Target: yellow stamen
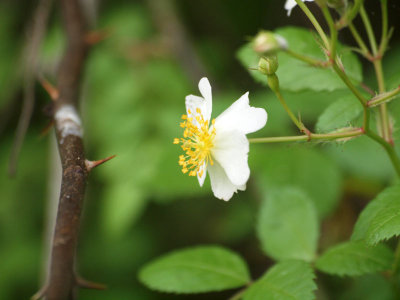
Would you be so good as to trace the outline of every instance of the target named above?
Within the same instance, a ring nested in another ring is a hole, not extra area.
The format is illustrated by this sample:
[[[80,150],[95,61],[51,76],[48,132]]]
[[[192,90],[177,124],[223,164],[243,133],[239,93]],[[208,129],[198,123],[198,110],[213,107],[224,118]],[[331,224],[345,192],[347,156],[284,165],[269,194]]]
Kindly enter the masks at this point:
[[[196,108],[197,116],[191,116],[184,115],[180,118],[185,121],[180,123],[180,127],[184,128],[183,138],[174,138],[174,144],[181,144],[181,148],[185,151],[185,155],[180,155],[178,163],[182,168],[183,173],[189,173],[188,176],[195,176],[198,174],[201,178],[204,174],[203,163],[213,165],[213,161],[211,155],[211,150],[214,146],[213,142],[216,134],[214,127],[210,130],[208,120],[205,121],[200,108]],[[215,120],[212,120],[211,124],[214,125]],[[191,115],[190,109],[188,109],[189,115]],[[195,125],[193,122],[195,119]]]

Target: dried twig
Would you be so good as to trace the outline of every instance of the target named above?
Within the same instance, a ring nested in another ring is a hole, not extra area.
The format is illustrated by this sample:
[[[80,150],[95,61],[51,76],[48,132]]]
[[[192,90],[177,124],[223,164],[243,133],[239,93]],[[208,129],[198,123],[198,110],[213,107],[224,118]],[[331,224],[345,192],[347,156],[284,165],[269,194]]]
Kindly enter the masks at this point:
[[[16,168],[19,155],[30,121],[33,111],[34,106],[35,80],[35,73],[37,68],[39,53],[41,42],[46,31],[46,26],[53,0],[40,0],[39,4],[35,12],[27,34],[27,39],[26,48],[24,54],[24,58],[25,68],[24,72],[23,101],[22,109],[17,128],[11,154],[9,165],[9,172],[10,176],[14,176],[16,172]]]
[[[148,6],[153,17],[154,21],[163,37],[165,40],[167,46],[176,57],[183,68],[192,80],[194,82],[198,82],[198,79],[206,75],[206,71],[189,38],[187,33],[178,16],[175,5],[174,0],[147,0]]]

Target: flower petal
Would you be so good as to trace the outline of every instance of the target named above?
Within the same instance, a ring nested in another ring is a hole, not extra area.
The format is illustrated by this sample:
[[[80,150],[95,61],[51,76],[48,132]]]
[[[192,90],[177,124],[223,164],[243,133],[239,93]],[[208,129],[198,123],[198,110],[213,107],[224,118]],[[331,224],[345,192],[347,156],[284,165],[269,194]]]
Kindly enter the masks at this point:
[[[223,200],[228,201],[233,195],[238,190],[244,191],[246,189],[246,185],[234,185],[229,179],[226,174],[224,170],[218,162],[214,162],[214,164],[208,166],[208,171],[210,176],[211,186],[213,192],[215,197]]]
[[[211,116],[212,110],[212,91],[211,86],[207,78],[203,77],[199,82],[198,86],[201,93],[205,101],[205,106],[206,110],[204,112],[202,109],[202,112],[204,119],[209,121]]]
[[[245,134],[249,133],[254,132],[264,127],[267,121],[267,115],[266,111],[262,108],[257,108],[249,106],[248,92],[243,95],[221,114],[216,118],[215,123],[215,127],[217,131],[221,131],[234,130],[241,132]]]
[[[186,110],[188,117],[194,116],[196,113],[196,109],[199,108],[202,110],[205,110],[205,102],[203,98],[198,96],[192,95],[187,95],[185,99]]]
[[[199,109],[203,112],[204,111],[206,111],[206,104],[203,98],[193,95],[187,95],[185,99],[186,110],[187,114],[188,117],[193,119],[192,121],[195,126],[199,127],[199,125],[197,121],[196,122],[197,109]]]
[[[200,186],[202,187],[204,183],[206,176],[207,166],[205,162],[204,162],[202,166],[201,165],[197,174],[197,176]]]
[[[243,133],[236,131],[223,132],[216,129],[216,135],[214,141],[214,146],[211,150],[211,155],[213,159],[221,165],[230,181],[235,185],[245,185],[250,175],[250,170],[248,164],[249,143],[246,137]]]

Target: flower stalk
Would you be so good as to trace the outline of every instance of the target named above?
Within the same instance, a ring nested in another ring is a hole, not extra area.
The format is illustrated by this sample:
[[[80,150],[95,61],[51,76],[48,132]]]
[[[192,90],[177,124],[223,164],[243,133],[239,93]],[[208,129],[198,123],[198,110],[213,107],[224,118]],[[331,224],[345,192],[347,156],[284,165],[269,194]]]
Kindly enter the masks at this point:
[[[323,41],[328,52],[331,64],[333,69],[349,89],[355,96],[363,107],[363,125],[362,130],[364,134],[380,144],[386,151],[398,175],[400,176],[400,161],[393,147],[386,104],[385,102],[389,101],[399,93],[396,89],[386,94],[381,60],[390,34],[388,33],[387,6],[387,0],[382,1],[382,39],[379,47],[379,51],[370,21],[363,5],[363,0],[356,0],[350,14],[349,24],[350,30],[359,46],[362,54],[372,62],[374,66],[380,94],[369,101],[363,95],[352,82],[338,62],[336,58],[337,36],[337,22],[336,25],[325,2],[317,1],[329,26],[330,32],[330,39],[328,39],[318,22],[302,0],[295,0],[297,4],[303,11],[314,26]],[[314,134],[308,131],[307,136],[291,137],[283,137],[252,140],[254,142],[305,141],[315,139],[334,139],[338,138],[330,134],[328,137]],[[377,134],[370,129],[370,112],[369,107],[377,105],[380,107],[379,123],[381,124],[382,132],[382,137]],[[372,51],[372,55],[368,48],[351,22],[351,21],[359,12],[367,33]],[[286,50],[287,53],[300,60],[315,66],[315,62],[305,57],[290,52],[290,50]],[[302,124],[299,123],[292,113],[287,109],[289,115],[296,126],[300,128]],[[281,102],[280,95],[276,93]]]
[[[326,35],[324,31],[319,23],[313,14],[304,3],[300,0],[295,0],[298,6],[301,8],[308,18],[313,25],[316,30],[321,38],[326,48],[327,47],[328,49],[329,45],[329,40]]]
[[[301,132],[305,132],[305,133],[309,132],[309,131],[301,121],[296,117],[287,104],[283,96],[280,91],[281,90],[277,90],[275,93],[281,104],[292,121]]]
[[[353,5],[341,18],[336,24],[336,28],[339,30],[347,26],[349,26],[352,24],[352,20],[358,15],[360,8],[364,1],[365,0],[355,0]]]
[[[337,132],[322,134],[310,133],[309,135],[293,136],[271,137],[259,138],[255,138],[249,139],[250,143],[279,143],[283,142],[312,141],[318,140],[323,141],[328,141],[344,139],[356,137],[366,134],[362,128],[358,128],[350,131]]]

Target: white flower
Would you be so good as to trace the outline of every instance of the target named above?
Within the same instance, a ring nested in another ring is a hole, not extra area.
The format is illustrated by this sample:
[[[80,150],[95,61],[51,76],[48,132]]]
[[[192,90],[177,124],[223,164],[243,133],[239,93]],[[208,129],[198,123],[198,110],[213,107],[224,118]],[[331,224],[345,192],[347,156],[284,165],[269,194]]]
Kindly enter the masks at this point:
[[[249,142],[246,138],[246,134],[260,130],[267,122],[267,112],[263,109],[249,106],[248,91],[221,114],[210,122],[212,107],[212,95],[210,83],[207,78],[202,78],[199,83],[199,89],[203,97],[191,95],[187,96],[185,101],[187,114],[182,116],[183,121],[180,125],[184,129],[183,138],[173,140],[175,144],[179,144],[186,153],[179,157],[179,163],[182,167],[182,172],[187,173],[191,176],[197,176],[201,187],[204,182],[207,170],[210,176],[211,186],[215,197],[228,201],[237,190],[245,190],[250,174],[248,163]]]
[[[297,4],[295,0],[286,0],[285,7],[285,8],[287,11],[287,15],[290,16],[292,10]],[[313,0],[300,0],[303,2],[308,2],[306,1],[311,2],[315,0]]]

